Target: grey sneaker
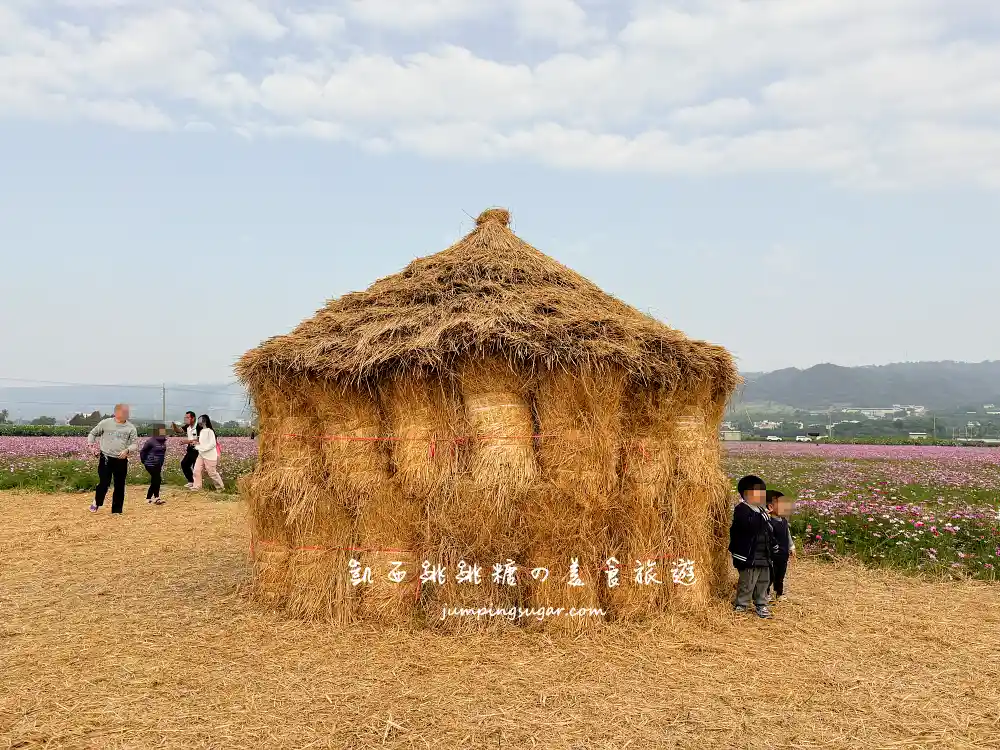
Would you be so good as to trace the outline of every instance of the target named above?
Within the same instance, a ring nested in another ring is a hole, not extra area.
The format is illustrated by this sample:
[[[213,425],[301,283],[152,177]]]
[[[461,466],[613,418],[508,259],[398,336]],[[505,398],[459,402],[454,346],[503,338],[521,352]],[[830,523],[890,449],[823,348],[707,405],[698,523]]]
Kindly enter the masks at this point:
[[[768,607],[764,606],[755,608],[756,613],[759,618],[764,619],[771,619],[772,615]]]
[[[748,612],[748,607],[741,605],[735,605],[733,611],[738,614],[744,614]]]

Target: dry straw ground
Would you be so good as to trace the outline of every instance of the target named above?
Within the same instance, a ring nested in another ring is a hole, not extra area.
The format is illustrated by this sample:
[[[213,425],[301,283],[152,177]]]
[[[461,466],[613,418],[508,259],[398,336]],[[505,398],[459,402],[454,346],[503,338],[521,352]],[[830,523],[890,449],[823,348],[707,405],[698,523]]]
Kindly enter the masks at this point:
[[[86,514],[87,497],[0,494],[0,677],[0,748],[527,748],[996,748],[1000,740],[1000,591],[975,583],[936,584],[844,566],[800,562],[789,575],[793,602],[782,606],[773,622],[737,619],[719,605],[706,622],[665,622],[650,630],[614,629],[574,641],[527,633],[461,636],[298,623],[249,607],[238,591],[246,573],[247,528],[240,506],[175,494],[164,508],[148,508],[131,489],[124,518]]]

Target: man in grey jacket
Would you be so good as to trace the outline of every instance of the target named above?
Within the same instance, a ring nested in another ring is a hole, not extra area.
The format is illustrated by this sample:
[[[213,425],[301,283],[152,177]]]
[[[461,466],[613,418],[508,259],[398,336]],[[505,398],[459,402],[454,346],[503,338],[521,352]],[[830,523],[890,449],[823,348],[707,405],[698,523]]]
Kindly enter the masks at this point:
[[[113,481],[112,514],[122,514],[129,455],[135,453],[138,447],[137,429],[128,421],[130,412],[128,404],[117,404],[114,410],[114,417],[101,420],[90,432],[87,439],[88,445],[95,446],[99,454],[98,474],[99,478],[94,501],[89,510],[96,513],[102,506],[108,490]]]

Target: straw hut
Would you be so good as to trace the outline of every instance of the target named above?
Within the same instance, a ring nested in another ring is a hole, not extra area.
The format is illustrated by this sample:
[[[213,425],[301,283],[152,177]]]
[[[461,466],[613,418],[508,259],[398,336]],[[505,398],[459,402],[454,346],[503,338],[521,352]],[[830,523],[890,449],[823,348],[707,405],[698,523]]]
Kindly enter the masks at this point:
[[[258,598],[296,615],[346,622],[358,619],[459,629],[520,626],[577,632],[597,627],[602,620],[636,620],[674,609],[701,608],[724,579],[729,505],[717,434],[725,403],[740,380],[730,354],[721,347],[693,340],[601,291],[593,283],[522,241],[510,230],[507,210],[490,208],[478,217],[475,229],[455,245],[374,283],[368,290],[335,299],[288,334],[272,338],[242,356],[236,368],[259,413],[259,463],[242,487],[253,525],[253,590]]]

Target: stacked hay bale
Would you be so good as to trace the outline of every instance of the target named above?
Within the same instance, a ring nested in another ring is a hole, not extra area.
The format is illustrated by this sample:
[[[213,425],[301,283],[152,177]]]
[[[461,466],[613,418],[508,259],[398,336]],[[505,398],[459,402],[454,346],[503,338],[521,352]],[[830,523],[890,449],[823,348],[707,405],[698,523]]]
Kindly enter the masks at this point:
[[[530,598],[531,607],[601,609],[600,592],[607,582],[602,572],[609,555],[608,521],[611,501],[618,491],[618,475],[621,450],[621,411],[625,380],[618,372],[608,369],[595,372],[556,371],[540,377],[536,394],[536,405],[542,437],[539,441],[538,459],[546,481],[528,506],[527,523],[531,536],[529,551],[532,564],[550,572],[546,580],[533,582]],[[578,632],[596,627],[598,618],[559,616],[540,621],[540,626],[548,630]]]
[[[450,491],[449,478],[453,475],[458,456],[450,449],[454,445],[456,405],[448,383],[443,379],[431,376],[417,376],[410,378],[394,378],[383,384],[381,396],[385,411],[392,458],[393,482],[392,502],[381,507],[376,524],[374,516],[365,529],[364,540],[366,547],[402,551],[374,553],[384,563],[403,562],[407,585],[399,588],[395,594],[383,582],[380,597],[392,603],[392,608],[410,620],[418,614],[417,606],[420,601],[437,598],[442,582],[421,583],[423,561],[438,563],[436,550],[431,549],[431,536],[426,529],[428,519],[434,515],[434,506],[442,503]]]
[[[275,337],[245,355],[236,366],[260,413],[260,461],[243,487],[254,526],[254,589],[261,599],[292,614],[344,622],[355,618],[465,630],[521,624],[579,634],[610,618],[633,622],[675,606],[703,609],[727,562],[723,538],[729,511],[720,469],[717,433],[723,405],[739,379],[725,349],[692,340],[602,292],[598,287],[524,243],[510,231],[507,211],[493,208],[478,217],[476,230],[444,252],[412,262],[402,273],[378,281],[366,291],[336,299],[288,335]],[[671,585],[670,563],[680,556],[694,560],[697,583],[682,590]],[[513,618],[490,616],[493,610],[562,611],[562,616]],[[651,562],[658,585],[637,585],[636,571]],[[480,610],[479,617],[441,618],[448,608]],[[610,587],[609,563],[619,566],[618,586]],[[570,618],[578,607],[593,613]]]
[[[668,533],[674,512],[671,491],[677,460],[675,443],[669,438],[673,427],[672,392],[645,388],[632,383],[625,403],[622,469],[622,491],[613,497],[609,526],[613,558],[624,568],[623,576],[630,585],[620,585],[607,591],[606,603],[613,620],[634,621],[648,619],[663,611],[671,598],[672,589],[663,585],[639,585],[634,578],[639,573],[645,578],[649,563],[656,564],[648,571],[659,580],[663,581],[673,542]]]
[[[478,565],[479,584],[452,579],[447,586],[438,588],[427,606],[433,613],[445,608],[507,608],[521,606],[520,586],[511,585],[506,572],[511,564],[523,564],[525,501],[538,476],[533,443],[536,430],[529,400],[530,376],[502,360],[489,357],[467,357],[456,365],[456,399],[462,401],[456,419],[456,437],[451,449],[458,459],[449,489],[429,504],[431,546],[427,552],[456,574],[460,566],[475,576]],[[433,622],[438,628],[456,630],[510,627],[509,621],[501,618],[479,621],[455,619]],[[503,565],[504,575],[494,577],[494,565]]]

